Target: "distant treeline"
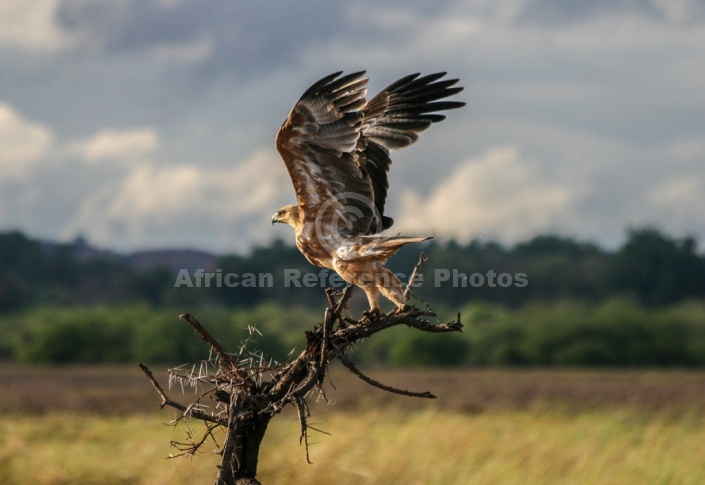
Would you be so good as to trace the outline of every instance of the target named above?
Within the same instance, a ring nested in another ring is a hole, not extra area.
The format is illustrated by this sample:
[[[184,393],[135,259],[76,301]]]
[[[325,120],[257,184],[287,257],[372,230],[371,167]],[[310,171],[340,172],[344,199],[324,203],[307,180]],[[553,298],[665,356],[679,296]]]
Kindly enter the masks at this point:
[[[29,238],[18,232],[0,233],[0,311],[18,311],[37,306],[56,305],[108,305],[142,302],[154,308],[178,307],[183,308],[250,308],[267,302],[320,309],[326,302],[322,286],[341,283],[334,274],[312,267],[295,248],[278,241],[268,246],[255,248],[248,256],[234,255],[217,256],[202,253],[194,260],[194,252],[158,251],[136,255],[122,255],[90,248],[83,239],[67,244],[48,243]],[[630,298],[648,307],[671,305],[684,301],[705,299],[705,256],[698,254],[696,241],[691,238],[676,239],[650,228],[640,228],[628,231],[625,243],[615,251],[607,251],[592,243],[546,234],[507,248],[495,242],[474,241],[464,244],[452,242],[408,246],[389,261],[389,267],[405,277],[409,275],[422,248],[430,258],[423,271],[424,280],[413,292],[420,298],[442,308],[455,309],[472,302],[487,302],[517,309],[530,303],[575,300],[593,304],[619,297]]]
[[[493,242],[476,241],[463,245],[452,242],[406,248],[390,261],[390,267],[406,278],[418,259],[420,248],[431,258],[424,267],[422,284],[413,289],[420,306],[427,300],[444,319],[460,311],[466,327],[462,335],[426,335],[396,327],[356,346],[350,357],[356,362],[377,365],[494,365],[705,366],[705,260],[693,239],[674,239],[653,229],[643,228],[630,231],[622,248],[609,252],[596,245],[547,234],[508,248]],[[0,234],[0,360],[55,363],[192,362],[204,358],[208,352],[186,324],[177,320],[178,313],[192,312],[231,349],[248,337],[247,325],[257,326],[253,347],[276,359],[285,360],[290,350],[303,344],[303,331],[320,322],[326,300],[322,286],[341,283],[332,273],[312,267],[294,247],[278,242],[254,250],[249,256],[217,256],[195,251],[155,251],[122,255],[90,247],[84,240],[61,244],[37,241],[16,232]],[[364,298],[358,291],[354,316],[365,308]]]
[[[560,366],[705,367],[705,302],[692,302],[657,308],[648,308],[631,300],[616,299],[597,304],[568,302],[533,304],[517,310],[486,303],[474,303],[459,308],[465,328],[462,334],[430,334],[411,331],[404,326],[392,328],[356,345],[349,357],[355,362],[369,366]],[[177,364],[193,363],[208,357],[208,350],[187,324],[178,319],[177,309],[154,309],[144,303],[106,307],[46,308],[33,309],[0,317],[0,360],[11,360],[29,363],[92,364],[143,362]],[[304,331],[321,322],[323,311],[269,304],[246,309],[201,309],[197,317],[227,348],[236,351],[249,336],[248,326],[257,327],[248,349],[283,362],[293,348],[299,353],[305,344]]]

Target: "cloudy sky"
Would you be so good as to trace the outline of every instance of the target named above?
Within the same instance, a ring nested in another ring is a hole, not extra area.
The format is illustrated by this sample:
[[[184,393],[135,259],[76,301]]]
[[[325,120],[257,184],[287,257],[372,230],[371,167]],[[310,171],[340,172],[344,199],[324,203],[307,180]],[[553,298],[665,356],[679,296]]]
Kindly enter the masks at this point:
[[[305,0],[296,2],[217,0],[1,0],[0,5],[0,230],[19,229],[34,237],[70,240],[81,234],[95,244],[123,251],[160,247],[192,247],[218,251],[245,251],[254,244],[292,236],[289,227],[269,224],[272,213],[283,204],[293,202],[293,193],[284,167],[272,146],[275,133],[295,101],[311,83],[333,71],[368,70],[372,92],[410,72],[447,71],[466,87],[460,98],[468,104],[425,133],[419,144],[394,155],[388,213],[397,220],[394,231],[467,240],[480,237],[510,243],[548,232],[592,240],[611,248],[623,240],[627,226],[653,225],[675,236],[692,235],[705,243],[705,0],[395,0],[390,2]]]

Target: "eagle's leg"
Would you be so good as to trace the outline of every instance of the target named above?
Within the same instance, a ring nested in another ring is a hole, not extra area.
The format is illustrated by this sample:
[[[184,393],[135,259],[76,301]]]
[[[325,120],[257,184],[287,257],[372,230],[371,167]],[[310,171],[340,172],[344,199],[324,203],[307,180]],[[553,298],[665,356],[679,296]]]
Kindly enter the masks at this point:
[[[403,310],[406,305],[406,299],[403,292],[401,283],[394,273],[386,268],[381,267],[377,270],[383,275],[378,288],[381,293],[384,296],[395,304],[399,310]]]
[[[357,286],[364,291],[368,299],[370,306],[369,313],[378,316],[384,315],[379,303],[380,295],[384,296],[395,304],[399,310],[403,310],[406,302],[400,281],[394,273],[377,262],[363,262],[362,264],[355,262],[337,261],[335,269],[344,280]]]
[[[376,286],[369,284],[368,285],[360,286],[367,296],[370,307],[369,313],[374,314],[378,316],[382,315],[383,313],[379,304],[380,291]]]

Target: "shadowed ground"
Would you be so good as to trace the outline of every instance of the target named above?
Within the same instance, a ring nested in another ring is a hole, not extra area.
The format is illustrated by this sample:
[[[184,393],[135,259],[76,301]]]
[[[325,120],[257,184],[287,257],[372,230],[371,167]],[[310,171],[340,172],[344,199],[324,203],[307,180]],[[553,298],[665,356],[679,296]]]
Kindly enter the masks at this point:
[[[439,399],[427,401],[388,394],[368,386],[340,365],[335,365],[330,372],[335,388],[327,387],[325,394],[336,403],[331,410],[350,410],[375,404],[388,404],[401,408],[417,409],[423,407],[468,413],[478,413],[495,410],[522,410],[545,406],[576,410],[631,407],[639,410],[673,412],[705,410],[705,372],[676,370],[529,370],[494,369],[424,370],[362,370],[372,377],[386,384],[408,390],[433,392]],[[52,412],[76,412],[102,415],[159,412],[159,398],[138,366],[130,367],[34,367],[5,364],[0,367],[0,411],[4,414],[32,414]],[[179,399],[180,389],[170,392],[174,399]],[[156,377],[161,378],[164,371],[153,369]]]

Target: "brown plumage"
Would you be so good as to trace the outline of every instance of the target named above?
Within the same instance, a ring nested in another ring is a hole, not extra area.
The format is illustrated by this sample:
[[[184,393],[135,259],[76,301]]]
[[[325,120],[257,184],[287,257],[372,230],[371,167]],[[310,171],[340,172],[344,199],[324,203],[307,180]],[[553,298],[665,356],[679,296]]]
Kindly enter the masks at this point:
[[[377,235],[394,223],[384,213],[388,186],[387,175],[391,162],[389,151],[410,145],[418,139],[418,134],[445,117],[435,112],[462,107],[466,103],[442,100],[459,92],[464,88],[455,86],[457,79],[441,79],[446,73],[437,73],[421,77],[417,74],[407,76],[390,85],[367,102],[365,98],[367,79],[362,72],[343,76],[338,72],[321,79],[307,90],[294,107],[277,134],[276,146],[288,169],[296,194],[297,204],[285,206],[274,215],[272,222],[287,223],[294,228],[297,247],[313,265],[334,270],[346,281],[364,289],[372,311],[380,312],[379,301],[380,293],[402,309],[406,303],[399,279],[382,265],[403,245],[426,240],[431,237],[406,237]]]

